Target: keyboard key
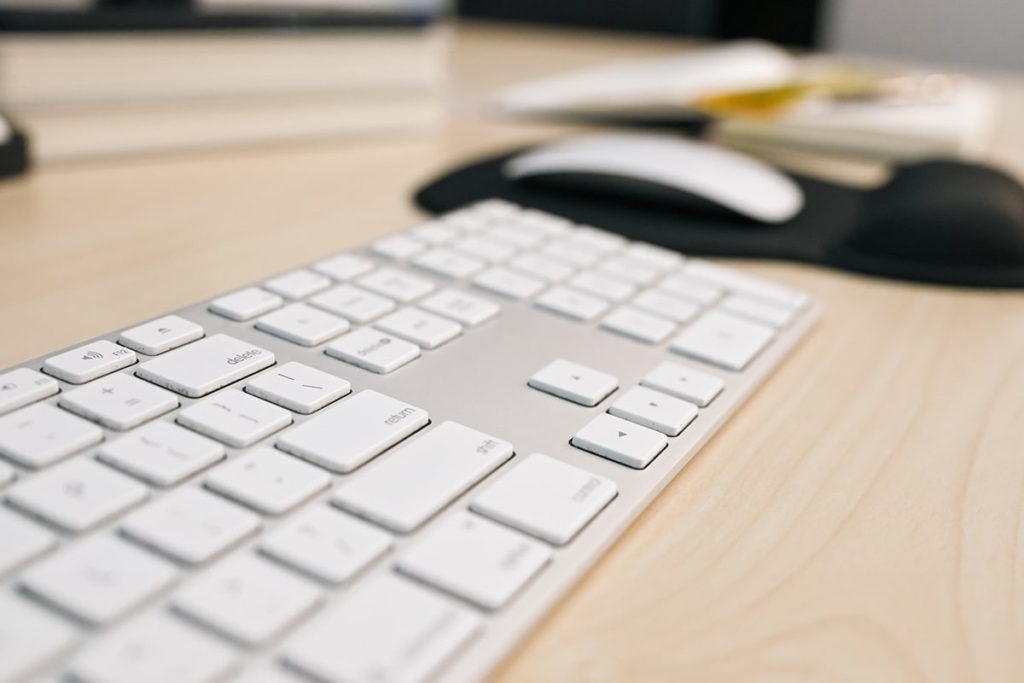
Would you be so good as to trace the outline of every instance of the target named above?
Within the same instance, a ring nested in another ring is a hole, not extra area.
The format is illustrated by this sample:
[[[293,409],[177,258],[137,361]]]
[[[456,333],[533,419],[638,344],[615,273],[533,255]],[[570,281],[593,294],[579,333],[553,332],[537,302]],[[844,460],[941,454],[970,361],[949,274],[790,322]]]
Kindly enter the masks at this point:
[[[392,268],[382,268],[358,279],[357,284],[376,293],[404,303],[408,303],[424,296],[435,290],[435,285],[430,281],[421,277]]]
[[[663,291],[675,296],[683,298],[705,306],[715,302],[723,296],[724,290],[717,286],[681,275],[673,275],[662,280],[657,286],[657,290]]]
[[[149,495],[145,486],[90,459],[80,458],[65,463],[21,482],[12,488],[8,494],[8,501],[17,507],[48,522],[71,532],[82,532],[144,501]]]
[[[282,435],[277,442],[277,447],[335,472],[344,473],[350,472],[425,426],[430,421],[426,411],[372,390],[365,390],[317,415]]]
[[[59,386],[57,381],[29,368],[19,368],[0,374],[0,415],[1,415],[59,393]]]
[[[625,250],[624,255],[635,261],[643,262],[655,269],[663,272],[679,265],[683,260],[682,255],[674,251],[642,242],[636,242],[629,245]]]
[[[197,576],[173,598],[174,608],[232,639],[249,646],[261,645],[279,635],[313,609],[321,599],[320,590],[310,582],[253,555],[239,554],[222,561],[206,572]]]
[[[696,404],[701,407],[707,407],[724,388],[724,382],[718,377],[672,362],[663,362],[641,380],[641,384],[673,396]]]
[[[542,454],[532,454],[483,491],[471,504],[471,509],[485,516],[556,545],[565,545],[618,494],[612,481]]]
[[[508,265],[514,269],[539,278],[548,283],[561,282],[575,271],[572,267],[554,259],[548,258],[540,254],[525,254],[512,260]]]
[[[137,357],[133,351],[106,340],[99,340],[47,359],[42,367],[44,372],[72,384],[80,384],[88,382],[136,363]]]
[[[173,410],[179,406],[178,398],[172,393],[124,373],[116,373],[64,394],[58,403],[61,407],[109,428],[117,430],[127,430]]]
[[[306,269],[301,269],[270,279],[263,284],[264,289],[292,301],[305,298],[330,287],[331,282],[330,278]]]
[[[579,274],[569,280],[566,284],[574,288],[613,302],[620,302],[630,297],[636,290],[636,286],[612,276],[605,275],[599,271],[588,271]]]
[[[604,272],[628,281],[640,286],[647,286],[654,282],[659,276],[658,270],[654,269],[645,261],[631,258],[627,256],[617,256],[609,259],[600,264],[599,269]]]
[[[594,319],[607,310],[609,305],[606,301],[566,287],[556,286],[546,292],[536,300],[535,306],[574,320],[586,322]]]
[[[528,382],[529,386],[539,390],[587,407],[595,406],[618,388],[618,379],[609,374],[575,363],[562,359],[557,359],[533,375]]]
[[[462,326],[448,319],[423,311],[413,308],[406,308],[378,320],[374,325],[378,329],[415,344],[422,348],[434,349],[454,339],[462,334]]]
[[[738,371],[743,369],[775,336],[772,328],[712,310],[705,314],[673,340],[670,347],[673,351],[729,370]]]
[[[0,418],[0,454],[24,466],[35,468],[45,467],[102,441],[103,433],[99,427],[48,404],[34,404]]]
[[[132,621],[111,634],[104,637],[73,659],[70,668],[76,680],[91,683],[209,683],[222,680],[238,666],[237,656],[231,648],[164,613],[150,613]]]
[[[246,447],[292,424],[292,417],[290,412],[235,389],[228,389],[182,410],[177,417],[179,424],[231,446],[239,448]]]
[[[336,340],[326,347],[325,354],[377,374],[387,374],[418,358],[421,354],[419,346],[371,328],[361,328]]]
[[[452,248],[483,260],[488,263],[493,264],[506,260],[515,254],[519,250],[515,245],[479,234],[460,239],[453,243]]]
[[[432,529],[399,557],[397,568],[402,572],[490,611],[503,606],[551,560],[552,552],[548,546],[490,521],[466,512],[459,512]]]
[[[400,577],[384,574],[356,587],[320,616],[298,632],[284,644],[283,657],[289,665],[319,680],[337,682],[377,680],[407,683],[424,683],[432,678],[481,630],[481,619],[467,608]]]
[[[102,446],[97,457],[104,462],[158,486],[173,486],[192,475],[224,458],[225,450],[220,444],[169,422],[154,422]]]
[[[535,209],[521,209],[517,212],[508,216],[514,219],[515,224],[524,226],[539,230],[549,237],[555,237],[569,234],[573,223],[565,218]]]
[[[200,325],[175,315],[169,315],[139,326],[124,331],[119,335],[118,343],[146,355],[158,355],[196,340],[203,337],[204,331]]]
[[[274,364],[274,353],[225,334],[216,334],[142,364],[136,372],[137,376],[158,385],[189,397],[199,398]]]
[[[73,648],[79,639],[77,630],[63,620],[11,593],[0,593],[0,682],[13,683],[25,680],[53,663]]]
[[[289,362],[254,378],[247,385],[244,391],[267,401],[301,414],[311,414],[351,392],[349,382],[333,375],[297,362]]]
[[[665,339],[676,329],[676,325],[670,321],[656,315],[653,315],[629,306],[624,306],[615,310],[603,319],[600,324],[601,328],[645,343],[654,344],[660,343]]]
[[[727,312],[749,320],[776,328],[783,328],[791,322],[796,312],[792,309],[784,308],[773,303],[769,303],[762,300],[739,294],[730,294],[719,305],[721,309]]]
[[[495,222],[495,217],[489,216],[471,209],[462,209],[448,213],[440,219],[444,224],[453,226],[464,232],[476,232],[482,230]]]
[[[401,533],[413,531],[511,457],[513,452],[511,444],[454,422],[444,422],[414,441],[397,449],[378,465],[339,486],[331,502],[345,509]]]
[[[689,260],[683,267],[682,272],[685,276],[717,286],[724,289],[754,297],[794,311],[801,309],[809,304],[810,298],[806,293],[753,276],[726,268],[702,260]]]
[[[393,545],[390,535],[364,522],[324,506],[315,506],[301,512],[277,527],[260,542],[260,550],[267,555],[319,579],[336,584],[346,581],[386,552]]]
[[[405,235],[395,235],[377,241],[370,245],[370,249],[374,254],[395,260],[406,260],[421,252],[426,248],[426,244],[422,241]]]
[[[0,576],[24,565],[55,547],[56,541],[54,534],[40,526],[4,508],[0,508]]]
[[[701,308],[697,304],[671,295],[661,290],[655,289],[643,292],[630,302],[631,306],[673,321],[677,323],[686,323],[692,320],[699,312]]]
[[[518,227],[512,227],[505,225],[498,224],[497,226],[488,229],[482,233],[483,237],[513,246],[518,249],[531,249],[538,246],[546,239],[542,232],[531,230],[522,230]]]
[[[590,249],[580,249],[578,244],[573,243],[570,239],[565,239],[547,245],[540,250],[540,255],[578,268],[589,267],[601,259],[601,253]]]
[[[350,327],[349,321],[302,303],[289,305],[259,318],[255,325],[257,329],[302,346],[314,346],[327,341],[347,331]]]
[[[350,254],[343,254],[316,263],[312,268],[317,272],[339,281],[349,280],[371,271],[375,266],[373,260]]]
[[[431,250],[420,255],[413,261],[414,265],[422,269],[435,274],[456,279],[462,279],[477,273],[485,267],[485,262],[477,258],[446,248],[439,248]]]
[[[473,205],[472,210],[484,216],[492,218],[514,218],[525,215],[530,212],[525,212],[517,205],[511,202],[497,198],[486,199]],[[537,211],[532,212],[540,215],[549,216],[553,219],[557,217]]]
[[[475,277],[472,282],[474,286],[516,300],[522,300],[530,297],[541,291],[547,285],[543,280],[522,273],[511,268],[497,267],[489,270]]]
[[[212,312],[235,321],[246,321],[269,312],[279,307],[284,303],[281,296],[256,287],[250,287],[216,299],[211,302],[208,308]]]
[[[697,417],[697,406],[687,401],[641,386],[630,389],[617,399],[608,409],[610,414],[663,433],[669,436],[676,436]]]
[[[417,304],[421,308],[448,318],[468,327],[474,327],[492,319],[500,313],[500,306],[490,301],[455,290],[449,289],[436,293]]]
[[[326,472],[303,461],[270,448],[260,448],[246,453],[214,470],[204,481],[207,487],[238,502],[267,514],[278,515],[287,512],[331,485],[331,478]]]
[[[627,240],[621,236],[587,226],[580,226],[570,234],[570,242],[582,249],[595,251],[602,254],[606,254],[619,250],[626,244]]]
[[[87,623],[105,625],[120,618],[171,586],[177,578],[177,571],[169,563],[112,536],[103,535],[90,538],[68,547],[30,569],[21,579],[23,588],[49,603]]]
[[[414,228],[409,231],[410,235],[433,246],[437,246],[447,244],[459,237],[462,233],[458,228],[444,223],[439,221],[430,221]]]
[[[575,434],[571,440],[573,446],[620,463],[636,469],[644,469],[667,445],[667,439],[664,434],[612,415],[602,414],[594,419]]]
[[[344,317],[354,323],[364,323],[374,319],[394,309],[396,305],[393,300],[350,285],[340,285],[310,300],[310,304],[325,311]]]
[[[205,563],[258,531],[262,523],[257,515],[200,489],[189,487],[171,493],[131,514],[121,524],[122,533],[134,540],[179,561],[189,564]]]

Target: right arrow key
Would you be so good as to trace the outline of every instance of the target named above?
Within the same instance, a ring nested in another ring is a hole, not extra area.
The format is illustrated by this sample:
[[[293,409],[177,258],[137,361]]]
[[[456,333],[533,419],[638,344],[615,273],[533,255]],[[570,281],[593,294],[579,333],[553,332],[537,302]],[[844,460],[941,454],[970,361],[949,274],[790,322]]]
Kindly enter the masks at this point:
[[[664,450],[668,442],[666,436],[659,432],[609,414],[601,414],[584,427],[570,440],[573,446],[620,463],[632,468],[641,469],[645,467]]]
[[[643,386],[639,386],[631,389],[616,400],[609,409],[609,413],[635,423],[658,431],[670,436],[677,436],[694,420],[698,412],[697,406],[689,402]]]

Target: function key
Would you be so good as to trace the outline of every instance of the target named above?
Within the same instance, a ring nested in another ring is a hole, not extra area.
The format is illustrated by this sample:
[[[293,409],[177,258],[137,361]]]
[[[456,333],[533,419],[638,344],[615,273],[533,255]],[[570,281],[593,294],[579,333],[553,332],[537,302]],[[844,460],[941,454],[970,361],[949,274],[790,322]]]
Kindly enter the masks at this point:
[[[393,268],[382,268],[359,279],[357,284],[381,295],[407,303],[424,296],[434,290],[435,286],[431,281]]]
[[[82,384],[136,363],[138,359],[133,351],[106,340],[99,340],[47,359],[44,363],[43,371],[62,380],[74,384]]]
[[[536,294],[545,287],[546,283],[542,280],[512,269],[503,267],[495,267],[473,278],[473,286],[516,300],[526,299]]]
[[[395,235],[377,241],[370,246],[370,249],[374,254],[395,260],[406,260],[424,250],[427,246],[424,242],[414,238],[403,235]]]
[[[351,254],[342,254],[319,262],[312,266],[314,270],[335,280],[347,280],[364,274],[372,270],[376,266],[372,260]]]
[[[338,286],[311,299],[310,304],[316,307],[343,317],[355,323],[365,323],[394,309],[396,305],[393,300],[364,290],[348,284]]]
[[[147,355],[158,355],[201,338],[205,332],[200,325],[175,315],[170,315],[124,331],[119,336],[118,343]]]
[[[304,269],[299,269],[264,282],[263,288],[288,300],[295,300],[304,298],[325,289],[331,284],[331,280],[326,276]]]
[[[58,393],[59,387],[57,381],[29,368],[18,368],[0,375],[0,415],[25,406]]]
[[[556,286],[547,291],[535,301],[535,306],[548,311],[577,321],[586,322],[594,319],[608,309],[609,303],[603,299],[588,295],[568,287]]]
[[[279,295],[254,287],[250,287],[214,300],[209,305],[210,311],[232,320],[239,321],[245,321],[273,310],[283,305],[283,299]]]

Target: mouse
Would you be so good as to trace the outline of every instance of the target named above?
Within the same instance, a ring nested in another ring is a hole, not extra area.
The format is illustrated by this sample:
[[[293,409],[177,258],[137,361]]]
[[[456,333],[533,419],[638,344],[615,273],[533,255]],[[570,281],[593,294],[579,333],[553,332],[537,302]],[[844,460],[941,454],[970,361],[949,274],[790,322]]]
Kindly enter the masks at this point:
[[[847,240],[848,247],[862,253],[912,263],[956,267],[997,268],[1024,265],[1024,187],[1012,177],[994,168],[952,160],[933,160],[897,167],[890,182],[868,193],[860,219],[855,222]]]
[[[511,158],[502,169],[505,177],[520,182],[562,190],[603,195],[634,203],[647,203],[673,208],[685,213],[717,213],[734,220],[739,217],[756,223],[770,225],[788,222],[798,215],[804,206],[804,195],[799,185],[783,172],[753,157],[706,142],[662,135],[640,133],[579,136],[535,147]]]

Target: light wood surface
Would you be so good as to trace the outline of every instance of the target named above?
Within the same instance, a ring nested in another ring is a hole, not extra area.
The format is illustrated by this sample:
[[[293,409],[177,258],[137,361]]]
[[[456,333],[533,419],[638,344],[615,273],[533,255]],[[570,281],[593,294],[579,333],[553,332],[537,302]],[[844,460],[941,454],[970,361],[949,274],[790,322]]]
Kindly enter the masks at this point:
[[[783,263],[750,263],[751,270],[810,290],[826,304],[824,320],[801,348],[660,496],[625,536],[496,674],[497,681],[1024,681],[1024,294],[977,292],[896,283]],[[19,180],[0,183],[0,367],[127,325],[412,223],[420,216],[408,200],[413,187],[467,157],[559,133],[559,127],[480,122],[469,97],[517,79],[613,58],[663,53],[678,46],[669,42],[476,27],[457,31],[454,48],[455,122],[436,135],[48,167]],[[1007,79],[1004,111],[994,159],[1024,177],[1024,88]]]

